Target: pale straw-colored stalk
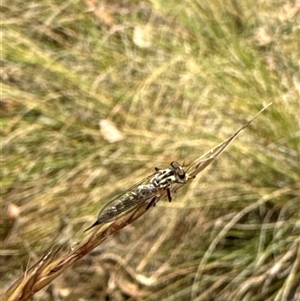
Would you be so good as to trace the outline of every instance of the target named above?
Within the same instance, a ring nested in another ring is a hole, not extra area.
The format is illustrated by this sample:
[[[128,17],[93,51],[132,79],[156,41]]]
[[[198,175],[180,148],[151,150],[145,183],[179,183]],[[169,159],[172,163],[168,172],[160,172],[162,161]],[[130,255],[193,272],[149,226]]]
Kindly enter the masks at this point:
[[[0,299],[7,301],[23,301],[28,300],[38,291],[50,283],[70,266],[102,243],[108,237],[134,221],[147,211],[148,201],[133,211],[115,221],[95,227],[87,237],[80,243],[70,250],[61,246],[47,251],[37,263],[28,269],[24,273],[4,294]],[[207,167],[218,157],[237,136],[245,128],[260,114],[272,104],[270,103],[259,112],[250,120],[230,137],[202,156],[197,159],[190,165],[186,169],[190,180]],[[184,184],[174,184],[171,190],[174,192],[181,188]],[[159,198],[165,197],[165,194],[161,194]]]

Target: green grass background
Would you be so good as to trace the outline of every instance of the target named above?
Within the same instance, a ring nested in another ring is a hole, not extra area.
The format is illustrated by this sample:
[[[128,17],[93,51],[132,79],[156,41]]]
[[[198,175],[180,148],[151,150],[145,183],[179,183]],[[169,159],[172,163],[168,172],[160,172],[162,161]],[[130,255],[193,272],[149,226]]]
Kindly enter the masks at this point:
[[[299,108],[299,89],[299,5],[298,1],[202,0],[172,1],[118,1],[76,0],[4,1],[2,5],[1,124],[2,163],[1,172],[1,277],[2,289],[6,288],[49,248],[68,242],[70,246],[84,237],[83,230],[94,221],[100,209],[115,195],[154,171],[155,166],[165,168],[174,160],[189,163],[228,137],[266,104],[273,101],[272,106],[250,125],[209,170],[177,193],[172,203],[162,200],[137,221],[119,232],[53,282],[49,287],[36,294],[32,300],[216,300],[220,301],[239,300],[299,300],[300,294]],[[110,119],[125,137],[122,141],[110,143],[101,134],[98,123],[102,119]]]

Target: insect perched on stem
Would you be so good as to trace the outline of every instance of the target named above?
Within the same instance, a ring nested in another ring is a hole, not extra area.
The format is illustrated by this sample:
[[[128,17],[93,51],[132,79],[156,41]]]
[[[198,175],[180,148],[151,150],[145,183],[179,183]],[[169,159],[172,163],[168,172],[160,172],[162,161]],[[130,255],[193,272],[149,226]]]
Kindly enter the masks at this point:
[[[116,197],[105,206],[99,213],[97,221],[85,231],[86,231],[97,225],[114,221],[131,212],[139,208],[147,202],[146,210],[155,205],[161,196],[166,193],[169,201],[172,202],[172,196],[171,191],[175,192],[179,189],[190,179],[195,178],[196,175],[205,169],[214,162],[218,156],[222,154],[224,150],[228,147],[241,131],[248,127],[252,121],[272,104],[271,102],[262,109],[251,119],[241,127],[232,135],[227,139],[200,157],[195,160],[186,168],[175,161],[171,162],[171,167],[164,169],[155,168],[155,173],[139,182],[123,193]],[[171,186],[175,183],[174,187]]]
[[[119,195],[112,200],[101,210],[95,223],[87,229],[84,231],[86,231],[97,225],[114,221],[138,208],[146,202],[149,201],[146,210],[155,205],[158,198],[162,192],[166,191],[169,202],[173,201],[172,200],[171,188],[173,183],[178,183],[185,184],[190,177],[183,167],[177,162],[173,161],[170,165],[171,167],[164,169],[155,168],[155,173],[139,182],[123,193]]]

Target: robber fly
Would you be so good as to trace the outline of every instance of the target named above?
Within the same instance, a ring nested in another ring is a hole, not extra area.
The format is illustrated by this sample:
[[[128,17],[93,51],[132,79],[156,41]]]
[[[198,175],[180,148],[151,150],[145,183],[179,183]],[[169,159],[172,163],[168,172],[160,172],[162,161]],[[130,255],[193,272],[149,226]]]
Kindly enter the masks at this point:
[[[170,165],[171,167],[164,169],[155,168],[155,173],[149,177],[144,179],[123,193],[119,195],[112,200],[101,210],[95,223],[87,229],[84,231],[86,231],[97,225],[113,221],[133,211],[138,208],[146,202],[149,201],[146,210],[155,205],[158,198],[162,192],[166,191],[169,202],[172,202],[171,186],[175,183],[186,183],[190,176],[186,172],[183,166],[174,161]]]

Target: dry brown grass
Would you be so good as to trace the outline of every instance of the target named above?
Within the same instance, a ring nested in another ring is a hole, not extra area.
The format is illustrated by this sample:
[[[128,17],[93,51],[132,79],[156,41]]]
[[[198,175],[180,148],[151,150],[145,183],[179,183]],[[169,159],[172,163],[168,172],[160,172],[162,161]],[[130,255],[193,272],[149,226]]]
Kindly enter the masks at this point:
[[[1,147],[2,151],[1,186],[1,282],[5,291],[48,250],[62,249],[57,255],[60,259],[86,239],[82,231],[94,221],[99,211],[115,194],[124,190],[152,171],[155,166],[165,168],[172,160],[189,163],[228,137],[263,106],[272,101],[272,107],[262,114],[201,179],[197,178],[179,192],[172,203],[161,200],[157,206],[117,233],[68,269],[50,285],[33,296],[32,300],[219,300],[299,300],[299,118],[299,79],[298,49],[299,32],[296,23],[300,5],[292,1],[234,1],[138,2],[133,1],[87,2],[44,0],[40,1],[3,1],[3,35],[1,75]],[[111,120],[125,139],[113,143],[98,129],[101,119]]]
[[[16,300],[23,301],[29,300],[34,294],[49,284],[69,267],[102,243],[107,238],[124,227],[129,225],[147,211],[149,200],[142,205],[137,208],[137,209],[109,224],[103,224],[94,228],[90,236],[77,246],[73,246],[71,251],[61,252],[63,247],[56,248],[45,253],[38,263],[27,269],[24,273],[3,295],[3,300],[12,301]],[[194,178],[211,164],[228,146],[237,136],[245,128],[264,110],[271,104],[264,108],[252,119],[229,138],[196,160],[185,169],[189,173],[190,180]],[[175,184],[171,190],[173,194],[179,190],[184,185],[180,184]],[[265,202],[269,197],[265,196],[262,201]],[[214,249],[216,242],[210,246]],[[220,237],[224,235],[221,230]],[[237,219],[244,215],[243,212]],[[161,197],[166,196],[163,193]],[[203,260],[207,260],[204,256]],[[231,226],[235,223],[233,222]]]

